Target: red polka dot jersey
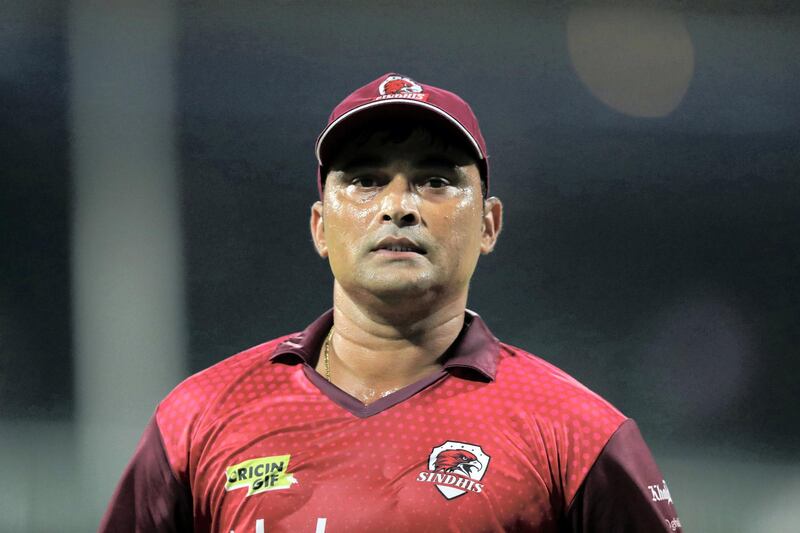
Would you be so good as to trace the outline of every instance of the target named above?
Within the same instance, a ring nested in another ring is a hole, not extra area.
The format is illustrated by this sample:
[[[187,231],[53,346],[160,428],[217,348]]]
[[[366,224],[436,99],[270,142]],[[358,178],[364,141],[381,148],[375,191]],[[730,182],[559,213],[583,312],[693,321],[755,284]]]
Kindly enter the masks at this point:
[[[277,338],[229,358],[185,380],[161,402],[109,506],[100,530],[134,532],[133,523],[154,531],[185,529],[201,532],[440,531],[604,531],[597,526],[607,523],[610,531],[681,531],[669,490],[634,424],[606,401],[551,364],[520,349],[497,341],[477,314],[467,311],[461,334],[442,358],[443,370],[366,406],[325,380],[314,368],[316,357],[333,320],[331,310],[300,333]]]

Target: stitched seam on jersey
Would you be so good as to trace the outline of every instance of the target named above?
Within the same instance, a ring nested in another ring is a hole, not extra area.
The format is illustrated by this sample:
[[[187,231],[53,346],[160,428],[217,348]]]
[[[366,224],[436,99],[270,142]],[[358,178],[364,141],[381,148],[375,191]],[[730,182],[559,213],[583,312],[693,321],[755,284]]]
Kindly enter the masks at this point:
[[[157,432],[157,435],[161,449],[168,466],[170,472],[173,478],[180,486],[185,488],[191,492],[191,482],[188,488],[174,470],[172,461],[169,455],[158,420],[158,411],[160,403],[156,410],[156,414],[154,416],[154,420]]]
[[[629,418],[625,418],[608,438],[590,466],[586,471],[570,501],[565,510],[564,515],[567,515],[571,510],[577,496],[580,491],[582,490],[587,477],[603,454],[613,438],[621,429],[625,425],[630,422],[633,423],[633,419]]]

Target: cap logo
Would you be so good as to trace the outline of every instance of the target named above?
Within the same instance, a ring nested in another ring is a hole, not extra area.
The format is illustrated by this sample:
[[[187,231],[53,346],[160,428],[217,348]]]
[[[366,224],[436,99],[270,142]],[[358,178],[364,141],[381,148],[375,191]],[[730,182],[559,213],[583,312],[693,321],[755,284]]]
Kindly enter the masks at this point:
[[[375,100],[391,99],[396,98],[426,101],[428,96],[420,85],[410,78],[398,75],[389,75],[379,86],[379,95]]]

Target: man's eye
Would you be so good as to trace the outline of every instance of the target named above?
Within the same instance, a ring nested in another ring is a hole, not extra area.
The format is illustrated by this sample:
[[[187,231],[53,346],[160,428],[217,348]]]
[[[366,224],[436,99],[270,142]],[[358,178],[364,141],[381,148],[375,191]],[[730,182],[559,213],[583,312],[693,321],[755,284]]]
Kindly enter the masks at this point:
[[[372,176],[367,175],[363,176],[359,176],[353,179],[351,183],[360,187],[365,188],[371,188],[377,186],[377,180]]]
[[[446,179],[439,177],[433,177],[426,180],[425,184],[432,188],[443,188],[450,184]]]

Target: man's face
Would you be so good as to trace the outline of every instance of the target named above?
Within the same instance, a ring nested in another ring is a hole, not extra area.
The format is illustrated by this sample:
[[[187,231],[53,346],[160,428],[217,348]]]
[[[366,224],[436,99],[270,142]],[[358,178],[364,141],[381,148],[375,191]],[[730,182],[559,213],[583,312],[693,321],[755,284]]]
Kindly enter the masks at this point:
[[[480,254],[492,251],[501,223],[501,206],[499,200],[491,198],[484,207],[479,170],[469,154],[455,146],[431,141],[431,135],[424,130],[417,130],[403,142],[386,141],[386,135],[375,134],[364,144],[350,143],[345,145],[332,163],[325,183],[323,203],[317,202],[312,210],[311,230],[318,250],[323,257],[328,257],[336,281],[348,292],[366,292],[383,300],[404,299],[412,296],[456,294],[466,290]]]

